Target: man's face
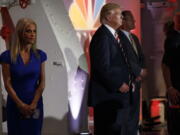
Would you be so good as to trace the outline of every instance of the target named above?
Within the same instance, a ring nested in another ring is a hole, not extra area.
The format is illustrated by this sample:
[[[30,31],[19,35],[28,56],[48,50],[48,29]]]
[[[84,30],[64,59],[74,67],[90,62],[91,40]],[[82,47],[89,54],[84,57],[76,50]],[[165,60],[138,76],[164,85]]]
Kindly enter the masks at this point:
[[[132,14],[127,15],[126,17],[124,17],[123,21],[125,22],[123,22],[129,30],[131,30],[135,29],[135,20]]]
[[[122,23],[121,11],[118,7],[117,9],[112,10],[109,16],[108,17],[108,22],[115,27],[116,30]]]

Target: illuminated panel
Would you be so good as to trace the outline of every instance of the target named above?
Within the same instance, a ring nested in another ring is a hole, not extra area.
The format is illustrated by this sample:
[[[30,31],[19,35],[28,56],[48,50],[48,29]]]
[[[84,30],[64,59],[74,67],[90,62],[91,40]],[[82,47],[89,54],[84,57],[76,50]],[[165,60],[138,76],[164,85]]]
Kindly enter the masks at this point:
[[[105,3],[107,1],[103,0],[74,0],[70,6],[69,11],[69,15],[75,29],[78,30],[92,30],[97,28],[100,24],[98,17],[99,17],[99,13],[102,7]]]

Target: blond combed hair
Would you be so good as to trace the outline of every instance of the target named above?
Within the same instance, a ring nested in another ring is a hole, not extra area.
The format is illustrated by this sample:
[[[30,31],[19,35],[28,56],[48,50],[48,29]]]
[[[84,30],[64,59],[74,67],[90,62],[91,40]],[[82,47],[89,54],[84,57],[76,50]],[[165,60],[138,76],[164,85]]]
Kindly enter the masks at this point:
[[[100,21],[102,25],[106,19],[106,17],[110,14],[112,10],[119,8],[120,10],[120,5],[119,5],[115,3],[109,3],[105,4],[102,8],[100,12]]]
[[[35,25],[36,29],[37,27],[37,26],[35,22],[31,19],[27,18],[23,18],[21,19],[17,22],[14,34],[13,33],[12,38],[10,44],[10,48],[11,60],[14,64],[15,63],[24,43],[24,33],[27,27],[32,24]],[[37,57],[39,57],[38,53],[37,52],[36,41],[34,42],[36,43],[31,46],[31,50],[34,52]],[[37,37],[36,38],[37,40]]]

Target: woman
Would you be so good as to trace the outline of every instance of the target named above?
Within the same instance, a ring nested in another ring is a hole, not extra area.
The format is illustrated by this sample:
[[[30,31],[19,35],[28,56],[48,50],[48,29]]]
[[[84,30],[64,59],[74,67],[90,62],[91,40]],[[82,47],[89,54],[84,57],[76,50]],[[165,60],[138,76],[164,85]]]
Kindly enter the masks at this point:
[[[36,23],[30,19],[25,18],[19,20],[16,26],[15,34],[14,35],[10,49],[2,53],[0,57],[0,60],[2,64],[2,69],[5,87],[8,93],[7,104],[7,115],[8,135],[41,135],[42,124],[43,120],[43,106],[42,95],[45,85],[45,62],[47,58],[46,53],[41,50],[36,49]]]

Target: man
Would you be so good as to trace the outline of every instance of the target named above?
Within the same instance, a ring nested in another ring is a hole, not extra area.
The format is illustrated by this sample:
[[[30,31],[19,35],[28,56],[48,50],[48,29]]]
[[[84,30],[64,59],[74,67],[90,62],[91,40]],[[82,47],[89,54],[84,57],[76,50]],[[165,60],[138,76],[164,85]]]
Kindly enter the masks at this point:
[[[128,67],[124,59],[119,43],[118,35],[116,33],[116,29],[120,26],[122,22],[121,15],[121,10],[119,5],[112,3],[108,3],[102,7],[100,14],[100,19],[101,25],[95,33],[91,41],[90,46],[90,51],[91,73],[90,83],[89,96],[89,105],[94,107],[94,121],[95,135],[121,135],[121,119],[123,119],[123,115],[119,115],[123,107],[129,106],[130,102],[129,95],[129,74]]]
[[[165,46],[165,51],[162,63],[163,63],[162,66],[164,77],[166,85],[168,98],[169,105],[168,110],[168,131],[170,135],[179,135],[180,133],[179,127],[180,121],[180,111],[179,113],[180,107],[180,66],[179,62],[180,54],[180,33],[176,30],[174,29],[175,25],[173,21],[168,21],[170,22],[165,23],[164,27],[164,31],[166,35],[165,43],[164,48]]]
[[[180,13],[178,12],[177,12],[174,17],[174,23],[175,21],[174,27],[176,30],[176,31],[180,32]]]
[[[132,33],[131,34],[131,30],[135,29],[135,20],[131,11],[127,10],[126,10],[122,12],[123,19],[122,24],[122,25],[119,29],[118,33],[120,38],[121,43],[124,47],[129,61],[129,68],[132,78],[133,82],[132,83],[132,89],[130,92],[131,99],[131,103],[130,106],[124,109],[126,115],[126,119],[124,122],[123,131],[123,135],[137,135],[138,131],[139,116],[140,106],[140,91],[142,78],[143,79],[146,75],[147,70],[146,72],[145,66],[144,57],[139,40],[138,40],[137,36]]]

